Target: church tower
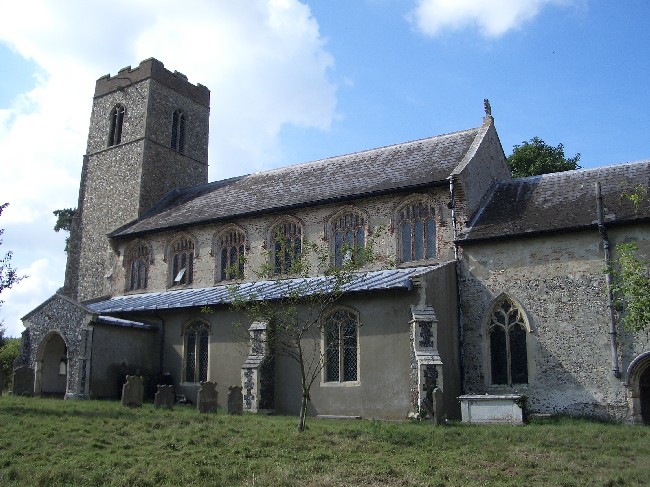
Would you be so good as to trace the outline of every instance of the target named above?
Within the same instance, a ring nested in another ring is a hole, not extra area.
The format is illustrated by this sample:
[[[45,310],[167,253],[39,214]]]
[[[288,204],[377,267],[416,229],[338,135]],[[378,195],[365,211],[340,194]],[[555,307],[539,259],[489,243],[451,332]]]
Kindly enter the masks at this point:
[[[113,76],[107,75],[97,80],[93,101],[86,155],[84,156],[77,212],[72,225],[64,290],[65,294],[81,302],[109,294],[113,254],[107,234],[143,215],[169,191],[208,183],[209,90],[201,84],[194,85],[181,73],[168,71],[160,61],[152,58],[144,61],[136,68],[126,67]]]

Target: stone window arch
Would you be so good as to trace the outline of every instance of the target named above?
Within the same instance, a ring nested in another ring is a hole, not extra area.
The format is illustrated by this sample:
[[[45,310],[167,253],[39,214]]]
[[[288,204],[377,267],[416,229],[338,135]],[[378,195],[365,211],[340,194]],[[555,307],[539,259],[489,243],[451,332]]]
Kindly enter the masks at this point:
[[[186,116],[182,110],[178,109],[172,113],[171,138],[171,148],[180,153],[184,153],[185,149],[185,138]]]
[[[509,386],[527,384],[529,383],[528,344],[530,333],[530,326],[526,314],[523,309],[515,300],[502,292],[493,302],[488,315],[485,328],[485,346],[487,350],[488,374],[489,384]]]
[[[203,320],[196,319],[187,323],[182,327],[183,345],[183,359],[182,382],[189,383],[195,383],[207,381],[209,361],[209,336],[211,333],[211,328],[209,323]]]
[[[302,251],[303,227],[302,223],[298,219],[289,216],[285,216],[274,223],[270,228],[268,234],[268,247],[270,250],[272,271],[274,275],[289,274],[295,272],[300,262]]]
[[[153,264],[153,252],[150,245],[146,242],[138,239],[128,246],[125,252],[124,261],[124,266],[126,270],[126,291],[145,290],[148,286],[150,264]]]
[[[348,207],[341,210],[328,219],[328,231],[330,243],[330,249],[333,256],[333,262],[335,267],[341,267],[350,260],[359,266],[363,261],[366,238],[368,217],[358,208]]]
[[[398,238],[398,257],[400,262],[412,262],[436,258],[437,253],[436,244],[436,232],[435,209],[433,203],[428,197],[418,196],[409,199],[402,203],[397,209],[395,216]]]
[[[194,263],[197,256],[195,240],[192,236],[183,233],[174,238],[168,247],[167,258],[169,265],[170,287],[193,284],[194,268]]]
[[[216,271],[217,281],[243,279],[247,242],[246,233],[242,228],[233,224],[228,226],[214,236],[213,241],[213,254],[216,260]]]
[[[355,310],[345,307],[338,307],[323,317],[324,373],[324,382],[328,383],[358,382],[359,378],[359,316]]]
[[[122,140],[122,135],[124,118],[125,114],[125,108],[122,104],[118,104],[110,111],[110,125],[108,141],[108,145],[109,147],[120,144]]]

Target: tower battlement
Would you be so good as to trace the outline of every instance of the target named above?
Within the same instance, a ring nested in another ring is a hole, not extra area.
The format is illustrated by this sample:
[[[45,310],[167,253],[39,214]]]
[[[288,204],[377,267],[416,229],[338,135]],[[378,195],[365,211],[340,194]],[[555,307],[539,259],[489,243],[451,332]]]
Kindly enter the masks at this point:
[[[183,74],[177,71],[173,72],[165,68],[162,62],[154,58],[150,58],[141,62],[138,67],[132,69],[130,65],[119,70],[117,74],[113,76],[109,74],[103,76],[96,81],[96,86],[94,96],[95,98],[103,96],[113,92],[121,90],[128,86],[150,78],[168,87],[203,106],[209,107],[210,97],[210,92],[207,87],[199,83],[195,85],[189,82],[187,77]]]

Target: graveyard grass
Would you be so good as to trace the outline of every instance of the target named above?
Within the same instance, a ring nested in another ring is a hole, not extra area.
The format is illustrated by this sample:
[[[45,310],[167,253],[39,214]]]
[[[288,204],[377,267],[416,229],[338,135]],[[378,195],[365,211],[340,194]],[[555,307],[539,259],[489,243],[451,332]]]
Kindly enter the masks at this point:
[[[382,422],[366,420],[337,420],[311,419],[304,433],[296,431],[296,417],[249,415],[229,416],[222,412],[202,415],[190,406],[177,406],[171,410],[154,408],[151,403],[132,410],[110,401],[67,401],[6,395],[0,398],[0,485],[54,485],[151,486],[171,485],[330,486],[556,485],[640,485],[650,481],[650,428],[564,418],[535,421],[525,426],[453,424],[437,427],[428,422]]]

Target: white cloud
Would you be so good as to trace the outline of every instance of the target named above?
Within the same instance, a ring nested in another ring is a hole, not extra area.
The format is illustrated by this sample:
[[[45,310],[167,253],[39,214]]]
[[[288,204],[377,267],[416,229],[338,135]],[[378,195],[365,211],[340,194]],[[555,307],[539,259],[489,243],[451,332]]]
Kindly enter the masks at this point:
[[[218,179],[266,168],[281,161],[282,149],[279,133],[288,124],[327,130],[336,115],[336,87],[329,78],[334,63],[319,33],[319,26],[306,5],[297,0],[249,0],[241,3],[228,0],[197,0],[184,7],[172,0],[116,0],[108,3],[91,0],[53,2],[46,0],[0,1],[3,18],[12,19],[0,28],[0,41],[40,68],[33,89],[18,96],[9,106],[0,106],[0,152],[3,161],[0,182],[0,203],[11,202],[0,219],[0,228],[6,229],[2,251],[13,250],[15,265],[28,270],[30,277],[13,290],[2,294],[5,326],[29,310],[29,306],[19,309],[13,302],[28,288],[39,302],[63,283],[64,255],[60,247],[36,250],[23,242],[48,242],[52,233],[52,210],[76,206],[80,171],[85,147],[95,79],[128,65],[137,66],[141,60],[156,56],[169,69],[184,72],[191,82],[205,84],[211,91],[210,180]],[[49,262],[44,272],[34,272],[35,262]]]
[[[419,31],[428,36],[435,36],[447,31],[454,31],[476,26],[484,37],[497,37],[510,30],[519,28],[526,22],[537,16],[542,8],[550,4],[567,4],[572,0],[418,0],[416,8],[408,15],[408,19],[412,22]]]

